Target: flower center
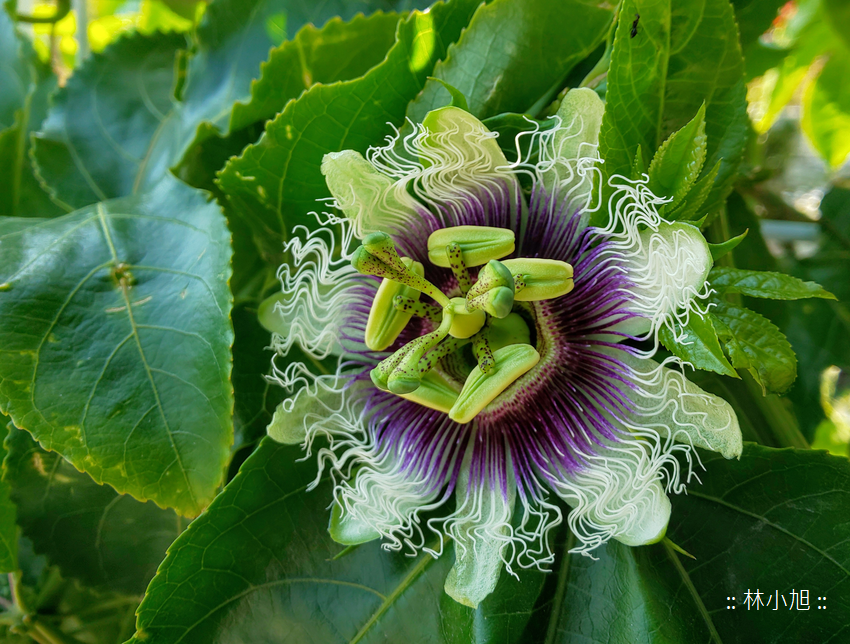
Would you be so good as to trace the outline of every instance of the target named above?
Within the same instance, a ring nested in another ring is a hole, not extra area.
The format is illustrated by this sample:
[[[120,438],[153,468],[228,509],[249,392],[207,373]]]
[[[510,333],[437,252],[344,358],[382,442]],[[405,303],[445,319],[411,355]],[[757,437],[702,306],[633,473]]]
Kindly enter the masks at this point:
[[[533,258],[501,259],[513,253],[515,246],[514,232],[507,229],[478,226],[456,226],[435,231],[428,239],[428,259],[434,265],[452,270],[462,296],[450,298],[425,278],[423,265],[409,258],[398,256],[390,235],[380,232],[367,235],[352,257],[352,264],[358,272],[383,278],[372,305],[365,332],[365,343],[372,351],[383,351],[395,342],[413,316],[429,319],[435,329],[412,340],[383,360],[370,373],[376,387],[447,414],[458,423],[468,423],[516,380],[536,365],[541,357],[531,344],[528,325],[520,312],[520,302],[552,299],[569,293],[573,287],[573,269],[567,262]],[[466,373],[461,391],[445,374],[447,370]],[[475,362],[471,370],[463,369],[470,347]],[[468,268],[481,266],[476,279],[472,279]],[[422,293],[431,298],[437,305],[419,301]],[[439,364],[447,369],[435,369]]]

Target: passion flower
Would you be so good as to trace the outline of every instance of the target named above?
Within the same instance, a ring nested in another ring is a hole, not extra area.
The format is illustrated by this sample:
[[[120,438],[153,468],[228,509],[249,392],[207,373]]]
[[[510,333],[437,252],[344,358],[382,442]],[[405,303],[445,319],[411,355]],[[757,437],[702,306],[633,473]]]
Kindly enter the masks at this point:
[[[285,247],[292,261],[279,269],[283,292],[263,304],[260,320],[273,332],[277,380],[293,393],[277,410],[268,432],[277,441],[303,445],[308,456],[320,437],[326,441],[317,451],[320,478],[328,469],[335,485],[330,535],[344,545],[382,538],[386,549],[441,553],[448,539],[454,542],[456,560],[444,587],[456,601],[475,607],[494,589],[502,569],[545,568],[554,560],[548,534],[564,519],[554,494],[572,507],[566,519],[576,539],[575,551],[587,554],[610,538],[635,546],[663,539],[671,510],[667,494],[684,490],[677,451],[691,464],[694,446],[719,451],[729,459],[741,455],[741,434],[731,406],[686,380],[675,357],[654,362],[659,328],[677,329],[692,315],[703,315],[711,255],[698,227],[664,221],[655,209],[666,200],[651,193],[644,181],[612,179],[613,196],[605,204],[599,199],[597,139],[604,106],[591,90],[572,90],[559,108],[557,128],[530,134],[536,157],[509,164],[491,132],[471,114],[453,106],[432,111],[421,124],[362,155],[349,150],[326,155],[321,168],[341,216],[325,212],[316,231],[300,228]],[[295,345],[313,362],[338,355],[336,372],[322,375],[289,354]],[[589,226],[590,214],[601,210],[604,227]]]

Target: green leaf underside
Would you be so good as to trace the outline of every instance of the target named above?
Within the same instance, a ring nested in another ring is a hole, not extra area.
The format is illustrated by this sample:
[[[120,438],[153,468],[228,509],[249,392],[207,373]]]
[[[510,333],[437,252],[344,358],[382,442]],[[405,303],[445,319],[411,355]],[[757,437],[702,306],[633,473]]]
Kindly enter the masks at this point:
[[[51,563],[58,566],[66,578],[75,578],[90,588],[123,592],[137,595],[143,592],[165,555],[166,548],[181,533],[185,522],[172,510],[162,510],[151,502],[141,503],[126,495],[120,495],[109,486],[99,485],[56,453],[41,450],[28,433],[12,427],[6,443],[8,455],[4,463],[4,481],[12,486],[12,497],[18,509],[18,521],[24,535],[32,541],[37,552],[47,555]]]
[[[449,48],[447,56],[435,66],[433,75],[458,89],[467,99],[470,113],[483,119],[505,112],[524,113],[544,97],[554,93],[571,69],[593,51],[604,39],[612,19],[614,7],[584,0],[564,0],[554,3],[548,0],[495,0],[480,7],[458,41]],[[422,94],[407,108],[407,116],[415,122],[421,122],[429,111],[447,105],[450,99],[447,90],[437,81],[427,81]]]
[[[673,515],[669,538],[696,557],[696,561],[681,557],[681,564],[700,597],[723,642],[839,642],[846,633],[846,617],[850,611],[850,524],[835,517],[845,517],[850,509],[850,462],[823,452],[792,449],[777,450],[747,443],[740,461],[727,461],[717,454],[699,451],[707,471],[698,473],[703,484],[690,484],[687,496],[673,496]],[[763,592],[762,602],[777,591],[790,603],[792,590],[809,589],[811,610],[805,611],[790,610],[780,602],[779,611],[774,612],[776,596],[768,609],[748,610],[742,604],[746,590]],[[818,596],[826,597],[827,610],[817,610]],[[733,595],[736,599],[736,611],[725,608]]]
[[[716,331],[733,366],[737,369],[747,368],[766,393],[781,393],[788,389],[796,378],[796,357],[789,343],[781,331],[766,318],[755,312],[720,300],[712,300],[714,304],[711,309],[709,315]]]
[[[233,480],[205,513],[172,545],[138,612],[137,633],[132,644],[153,644],[177,642],[207,644],[211,641],[237,641],[245,644],[273,642],[283,633],[294,642],[393,642],[417,641],[458,643],[520,642],[545,575],[523,570],[521,583],[504,574],[496,591],[476,612],[459,604],[443,593],[443,584],[454,559],[451,547],[437,560],[424,553],[413,557],[383,551],[377,541],[365,544],[334,560],[343,547],[332,541],[327,532],[331,484],[324,480],[315,490],[305,491],[316,474],[313,460],[297,463],[301,450],[265,439]]]
[[[205,201],[203,195],[176,182],[161,185],[154,193],[99,204],[53,220],[0,219],[0,299],[4,312],[0,319],[0,410],[11,415],[16,425],[31,432],[47,449],[58,451],[80,469],[121,491],[194,516],[211,500],[221,479],[232,438],[229,348],[233,338],[228,318],[229,234],[216,206]]]
[[[737,378],[737,374],[724,355],[716,332],[708,315],[703,318],[696,314],[692,314],[687,325],[683,328],[674,321],[675,333],[665,326],[660,329],[659,338],[663,345],[678,357],[692,364],[694,368],[708,370],[725,375]],[[683,335],[682,341],[677,341],[675,337]]]
[[[330,196],[319,167],[325,152],[352,149],[365,153],[367,148],[393,132],[388,123],[401,124],[408,103],[422,88],[436,61],[444,57],[447,44],[455,41],[477,6],[476,0],[456,0],[448,4],[436,3],[427,14],[414,13],[400,24],[396,44],[390,49],[385,60],[359,79],[328,85],[315,85],[287,105],[281,114],[268,124],[265,133],[258,143],[247,148],[241,156],[230,161],[219,176],[218,185],[226,193],[234,212],[247,220],[264,255],[273,263],[280,261],[281,243],[297,224],[316,225],[307,213],[317,210],[316,200]]]
[[[11,497],[11,484],[4,476],[0,481],[0,573],[15,572],[18,568],[18,556],[16,514],[16,509]],[[4,440],[8,431],[7,427],[0,427],[0,435]],[[5,444],[0,450],[0,458],[5,458],[6,454]]]
[[[781,300],[791,300],[811,298],[836,299],[833,295],[814,282],[805,282],[797,278],[782,273],[763,271],[754,271],[723,267],[716,267],[711,270],[708,279],[712,288],[723,294],[740,294],[752,297]]]
[[[645,155],[651,155],[669,135],[680,129],[693,118],[703,101],[706,105],[707,154],[703,172],[709,172],[720,160],[720,167],[714,184],[703,206],[703,212],[709,212],[717,207],[728,192],[746,140],[747,119],[741,50],[735,35],[737,30],[731,8],[727,0],[698,0],[694,2],[679,0],[629,0],[622,6],[607,81],[606,109],[600,134],[600,156],[606,160],[602,169],[604,186],[613,174],[629,176],[638,145]],[[631,38],[631,28],[636,14],[640,15],[637,34]]]

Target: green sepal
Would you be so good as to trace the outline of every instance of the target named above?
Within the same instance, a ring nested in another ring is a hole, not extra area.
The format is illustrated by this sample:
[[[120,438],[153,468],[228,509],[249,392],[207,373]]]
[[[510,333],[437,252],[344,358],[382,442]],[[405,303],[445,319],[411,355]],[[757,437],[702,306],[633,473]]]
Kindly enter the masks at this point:
[[[451,99],[449,106],[459,108],[467,112],[470,112],[467,100],[462,92],[447,82],[439,78],[428,76],[428,80],[436,82],[440,84],[450,93]]]
[[[717,244],[708,243],[712,258],[715,262],[736,248],[746,237],[749,229],[746,229],[743,233],[724,242]]]
[[[649,188],[658,196],[671,197],[672,201],[661,207],[661,214],[668,210],[672,210],[680,203],[699,177],[706,157],[707,141],[705,130],[705,103],[703,102],[696,115],[690,122],[669,137],[656,152],[649,167]]]

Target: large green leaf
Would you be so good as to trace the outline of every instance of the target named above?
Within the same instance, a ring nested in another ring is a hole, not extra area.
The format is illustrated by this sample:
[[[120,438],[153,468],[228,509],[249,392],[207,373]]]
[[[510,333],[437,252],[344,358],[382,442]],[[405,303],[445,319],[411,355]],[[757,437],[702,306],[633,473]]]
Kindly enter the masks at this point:
[[[702,208],[704,213],[716,209],[728,192],[747,138],[747,120],[742,57],[732,10],[727,0],[627,0],[621,8],[607,80],[606,109],[600,134],[600,153],[605,162],[602,168],[604,183],[614,174],[629,176],[639,146],[648,159],[669,135],[686,125],[705,101],[707,151],[703,173],[710,172],[719,160],[720,167],[712,189]],[[632,37],[632,25],[636,14],[640,14],[636,34]]]
[[[557,572],[562,591],[555,595],[545,637],[535,640],[549,644],[569,644],[580,641],[590,644],[630,644],[638,642],[677,644],[687,642],[712,642],[713,623],[704,614],[704,608],[699,597],[680,574],[681,564],[680,556],[667,545],[633,548],[611,541],[593,553],[597,561],[578,555],[565,554]],[[567,540],[564,550],[573,544]]]
[[[4,9],[0,9],[0,86],[3,90],[0,94],[0,131],[12,127],[14,123],[16,113],[24,104],[30,91],[30,86],[32,82],[32,69],[27,62],[28,52],[24,51],[25,45],[19,40],[15,31],[15,25]]]
[[[0,10],[0,88],[4,88],[0,94],[0,166],[3,172],[3,179],[0,183],[0,216],[51,217],[65,212],[52,202],[35,177],[28,153],[30,146],[29,134],[39,128],[46,114],[48,94],[55,88],[56,82],[50,70],[38,60],[29,43],[17,36],[12,23],[5,11]]]
[[[711,270],[708,278],[712,288],[723,294],[740,294],[752,297],[783,300],[791,300],[813,298],[836,299],[833,295],[815,282],[805,282],[792,276],[777,272],[744,270],[726,267],[716,267]]]
[[[194,515],[212,499],[221,480],[232,438],[229,348],[233,339],[229,321],[229,235],[216,205],[208,202],[203,194],[171,180],[149,194],[101,203],[52,220],[1,219],[0,227],[0,408],[16,425],[31,432],[47,449],[58,451],[79,469],[125,493]]]
[[[301,26],[310,23],[320,26],[333,17],[349,19],[359,12],[402,10],[427,6],[426,0],[328,0],[321,2],[306,2],[300,0],[218,0],[210,4],[198,33],[198,49],[188,66],[188,83],[183,97],[184,107],[180,117],[186,126],[182,130],[192,136],[197,125],[205,123],[194,139],[195,145],[214,132],[227,132],[234,102],[248,100],[251,93],[251,82],[259,76],[261,62],[267,59],[271,48],[294,36]],[[378,49],[382,46],[380,39],[375,44]],[[361,63],[352,63],[356,68]]]
[[[265,133],[258,143],[247,148],[241,156],[231,160],[219,176],[219,187],[226,193],[234,212],[247,220],[263,253],[272,263],[280,263],[281,245],[295,225],[313,223],[307,214],[322,208],[315,200],[330,196],[319,167],[325,152],[352,149],[362,152],[392,132],[391,124],[401,124],[408,103],[422,88],[436,61],[445,57],[447,45],[456,40],[477,6],[476,0],[455,0],[447,4],[437,3],[426,14],[415,12],[399,24],[397,40],[384,61],[359,79],[328,85],[315,85],[293,101],[268,125]]]
[[[687,496],[674,497],[670,537],[697,559],[681,558],[684,575],[697,591],[723,642],[839,642],[845,636],[850,612],[850,524],[842,519],[850,512],[850,464],[846,458],[833,457],[823,452],[790,449],[776,450],[755,445],[746,445],[740,461],[726,461],[715,453],[699,453],[707,471],[699,474],[704,485],[689,485]],[[809,590],[810,611],[797,611],[781,604],[775,612],[776,592],[790,602],[792,590]],[[761,591],[764,604],[769,594],[775,594],[769,609],[743,606],[746,591]],[[818,609],[818,597],[826,597],[825,609]],[[733,602],[726,597],[735,597],[735,610],[727,609]]]
[[[809,85],[803,100],[804,106],[802,125],[804,130],[815,147],[833,168],[841,166],[850,154],[850,89],[847,82],[847,71],[850,66],[850,52],[842,47],[836,47],[815,81]]]
[[[334,559],[343,549],[331,540],[327,531],[331,484],[325,480],[314,491],[305,491],[316,473],[314,461],[296,462],[302,451],[265,439],[234,479],[201,517],[174,543],[139,609],[135,644],[234,642],[265,644],[284,635],[294,642],[450,642],[459,644],[527,642],[521,637],[543,583],[544,574],[521,570],[521,583],[504,573],[495,592],[475,611],[456,603],[442,592],[443,582],[453,562],[451,547],[437,560],[424,553],[414,557],[384,552],[374,541]]]
[[[614,7],[586,0],[564,0],[554,3],[549,0],[495,0],[490,4],[481,6],[456,44],[449,47],[446,59],[435,66],[433,76],[450,84],[465,95],[471,113],[483,119],[505,112],[526,112],[539,102],[548,103],[557,91],[572,68],[591,53],[602,42],[610,26]],[[437,81],[428,81],[421,95],[408,107],[407,114],[415,122],[421,122],[428,112],[449,103],[448,91]]]
[[[762,387],[765,393],[782,393],[788,389],[796,378],[796,357],[788,341],[779,329],[766,318],[751,310],[719,300],[714,300],[709,316],[721,340],[733,366],[737,369],[748,369]]]
[[[46,555],[52,563],[58,566],[66,578],[75,578],[90,588],[119,591],[137,595],[142,593],[165,555],[166,549],[182,530],[185,523],[173,510],[162,510],[151,502],[141,503],[129,496],[116,493],[111,487],[96,484],[88,475],[80,472],[58,454],[41,450],[28,433],[12,427],[6,443],[8,455],[4,463],[4,483],[12,486],[12,497],[18,509],[18,520],[24,535],[32,541],[36,552]]]
[[[0,479],[0,572],[6,573],[16,571],[18,567],[17,527],[16,522],[16,508],[11,499],[11,483],[4,478]],[[8,430],[4,427],[0,427],[0,434],[4,439]],[[5,458],[6,451],[5,446],[0,448],[0,457]]]
[[[152,36],[134,35],[122,38],[101,53],[93,55],[69,80],[67,85],[55,95],[48,117],[37,136],[34,153],[39,173],[56,201],[65,205],[70,210],[108,199],[135,194],[162,180],[162,169],[156,145],[160,139],[174,136],[169,126],[174,105],[172,99],[176,52],[186,44],[184,35],[173,33]]]
[[[293,38],[272,50],[267,61],[260,66],[261,77],[251,84],[250,101],[234,103],[227,130],[234,131],[274,117],[286,104],[316,83],[326,84],[359,77],[381,61],[395,41],[395,34],[400,18],[399,14],[379,12],[367,17],[359,15],[347,23],[338,18],[331,20],[320,29],[310,24],[304,26]]]

